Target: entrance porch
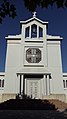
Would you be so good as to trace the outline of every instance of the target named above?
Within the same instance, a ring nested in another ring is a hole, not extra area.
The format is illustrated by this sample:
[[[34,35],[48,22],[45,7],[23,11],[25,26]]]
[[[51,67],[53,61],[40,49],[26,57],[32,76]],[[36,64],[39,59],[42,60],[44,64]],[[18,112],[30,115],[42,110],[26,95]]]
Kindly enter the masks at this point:
[[[50,74],[18,74],[18,77],[20,81],[19,90],[19,94],[22,95],[22,93],[32,98],[39,99],[43,99],[44,96],[50,95],[51,91],[50,86],[50,78],[51,80]]]

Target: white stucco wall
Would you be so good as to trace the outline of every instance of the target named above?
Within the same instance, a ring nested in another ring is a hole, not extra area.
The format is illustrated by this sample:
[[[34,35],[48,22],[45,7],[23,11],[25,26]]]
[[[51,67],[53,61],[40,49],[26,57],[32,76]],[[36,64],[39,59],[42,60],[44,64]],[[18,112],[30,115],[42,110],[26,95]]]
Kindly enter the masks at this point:
[[[62,71],[62,65],[61,52],[60,41],[54,40],[56,41],[51,40],[53,41],[49,41],[48,39],[47,43],[47,47],[48,51],[47,56],[48,54],[48,68],[51,72],[52,79],[51,83],[52,81],[52,89],[51,89],[53,94],[64,94],[63,86],[63,82],[62,78],[63,80]]]
[[[5,69],[5,85],[4,92],[7,93],[18,93],[19,89],[19,80],[18,80],[16,72],[17,72],[20,66],[20,55],[21,53],[20,48],[20,44],[18,43],[8,43],[7,46],[6,62]]]

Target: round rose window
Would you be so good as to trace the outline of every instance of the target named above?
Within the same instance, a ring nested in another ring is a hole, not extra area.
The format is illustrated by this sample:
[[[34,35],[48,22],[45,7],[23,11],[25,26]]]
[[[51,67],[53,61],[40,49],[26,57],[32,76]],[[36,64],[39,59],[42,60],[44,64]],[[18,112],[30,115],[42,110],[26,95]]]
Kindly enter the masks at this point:
[[[37,48],[30,48],[26,50],[26,59],[28,63],[39,63],[41,60],[41,50]]]

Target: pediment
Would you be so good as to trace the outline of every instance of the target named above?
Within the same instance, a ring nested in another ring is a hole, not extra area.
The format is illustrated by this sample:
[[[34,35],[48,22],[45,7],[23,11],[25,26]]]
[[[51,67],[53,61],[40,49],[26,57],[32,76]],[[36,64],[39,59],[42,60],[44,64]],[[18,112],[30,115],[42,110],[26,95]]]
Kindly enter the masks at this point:
[[[21,21],[19,22],[22,24],[27,24],[33,21],[39,22],[40,23],[44,25],[46,24],[47,26],[48,22],[45,22],[35,17],[32,18],[28,19],[29,20]]]

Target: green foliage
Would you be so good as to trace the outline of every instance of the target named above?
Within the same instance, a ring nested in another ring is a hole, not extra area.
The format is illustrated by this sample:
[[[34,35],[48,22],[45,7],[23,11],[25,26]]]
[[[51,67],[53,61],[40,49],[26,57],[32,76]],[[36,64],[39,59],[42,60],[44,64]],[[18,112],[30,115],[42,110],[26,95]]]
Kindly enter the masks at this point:
[[[62,6],[62,8],[67,7],[67,0],[24,0],[24,4],[27,9],[32,12],[36,10],[37,6],[39,6],[43,8],[48,8],[50,6],[54,6],[52,5],[56,4],[57,8],[61,8]]]
[[[8,15],[10,16],[8,17],[15,18],[16,14],[16,10],[15,5],[11,4],[8,0],[3,0],[1,1],[0,2],[1,2],[0,9],[0,23],[2,23],[3,18],[4,18]]]
[[[57,8],[62,8],[67,7],[67,0],[23,0],[24,2],[25,7],[31,12],[37,11],[36,10],[36,9],[38,6],[42,8],[48,8],[50,6],[54,6],[52,5],[56,4]],[[2,23],[2,21],[7,15],[12,18],[14,19],[15,18],[17,14],[16,13],[16,5],[12,4],[10,0],[0,0],[0,23]],[[19,3],[20,5],[20,0]]]

